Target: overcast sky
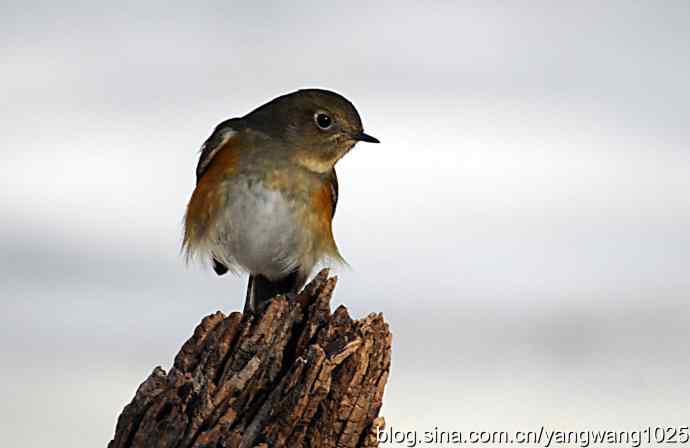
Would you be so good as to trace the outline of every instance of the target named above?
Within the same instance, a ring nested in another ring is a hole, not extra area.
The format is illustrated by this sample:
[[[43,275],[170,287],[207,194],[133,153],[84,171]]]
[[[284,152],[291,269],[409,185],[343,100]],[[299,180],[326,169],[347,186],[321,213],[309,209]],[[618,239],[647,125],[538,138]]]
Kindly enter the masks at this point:
[[[690,389],[690,235],[690,57],[690,4],[686,2],[379,2],[219,3],[106,2],[0,2],[0,297],[1,375],[0,433],[9,446],[104,446],[112,435],[117,416],[155,364],[168,369],[177,350],[203,316],[220,308],[227,312],[242,307],[246,278],[218,277],[198,266],[186,267],[179,253],[182,215],[193,186],[199,146],[219,121],[244,114],[275,96],[303,87],[330,88],[353,100],[369,133],[383,140],[381,145],[360,145],[339,164],[341,195],[334,229],[337,242],[352,269],[335,268],[340,280],[335,299],[357,316],[382,310],[394,332],[393,366],[383,411],[390,426],[401,429],[530,429],[543,423],[566,430],[606,427],[621,430],[649,424],[687,424]]]

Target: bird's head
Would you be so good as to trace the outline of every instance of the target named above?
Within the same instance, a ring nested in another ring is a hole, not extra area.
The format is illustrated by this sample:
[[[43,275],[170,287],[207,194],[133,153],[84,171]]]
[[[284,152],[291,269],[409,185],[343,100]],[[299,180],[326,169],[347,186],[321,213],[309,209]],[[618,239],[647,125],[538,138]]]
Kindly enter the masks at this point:
[[[380,141],[364,132],[360,116],[352,103],[339,94],[327,90],[315,89],[304,89],[279,97],[253,111],[245,117],[252,128],[256,129],[279,141],[281,145],[297,163],[312,171],[324,173],[331,170],[337,161],[345,155],[359,141],[378,143]]]

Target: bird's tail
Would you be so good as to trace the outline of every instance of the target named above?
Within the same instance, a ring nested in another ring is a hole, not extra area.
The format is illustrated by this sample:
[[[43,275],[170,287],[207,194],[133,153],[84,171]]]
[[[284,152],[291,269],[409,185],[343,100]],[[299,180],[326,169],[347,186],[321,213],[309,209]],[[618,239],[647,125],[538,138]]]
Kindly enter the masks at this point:
[[[264,304],[279,294],[296,293],[305,281],[296,269],[295,271],[280,279],[272,281],[260,274],[250,274],[248,283],[247,292],[244,310],[245,314],[248,312],[255,313],[262,309]]]

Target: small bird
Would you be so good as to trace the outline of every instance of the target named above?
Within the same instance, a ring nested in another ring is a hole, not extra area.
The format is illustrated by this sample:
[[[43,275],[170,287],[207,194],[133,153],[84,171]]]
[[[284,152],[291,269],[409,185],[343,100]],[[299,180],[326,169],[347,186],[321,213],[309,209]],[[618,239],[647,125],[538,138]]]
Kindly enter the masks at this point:
[[[378,143],[378,139],[364,133],[360,116],[351,102],[335,92],[318,89],[304,89],[278,97],[259,107],[243,117],[229,119],[219,124],[202,146],[196,172],[196,187],[187,206],[182,248],[188,259],[197,257],[211,261],[216,274],[244,271],[250,273],[244,310],[255,314],[265,302],[277,295],[295,293],[303,286],[315,265],[323,260],[343,261],[332,234],[332,223],[338,199],[338,181],[334,165],[360,141]]]

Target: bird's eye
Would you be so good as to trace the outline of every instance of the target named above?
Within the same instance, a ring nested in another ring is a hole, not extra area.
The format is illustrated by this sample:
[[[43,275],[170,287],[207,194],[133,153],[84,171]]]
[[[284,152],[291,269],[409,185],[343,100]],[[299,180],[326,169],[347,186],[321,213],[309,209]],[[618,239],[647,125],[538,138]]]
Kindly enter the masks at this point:
[[[332,120],[330,116],[324,113],[317,113],[315,116],[315,121],[318,127],[324,130],[325,130],[329,129],[332,125]]]

